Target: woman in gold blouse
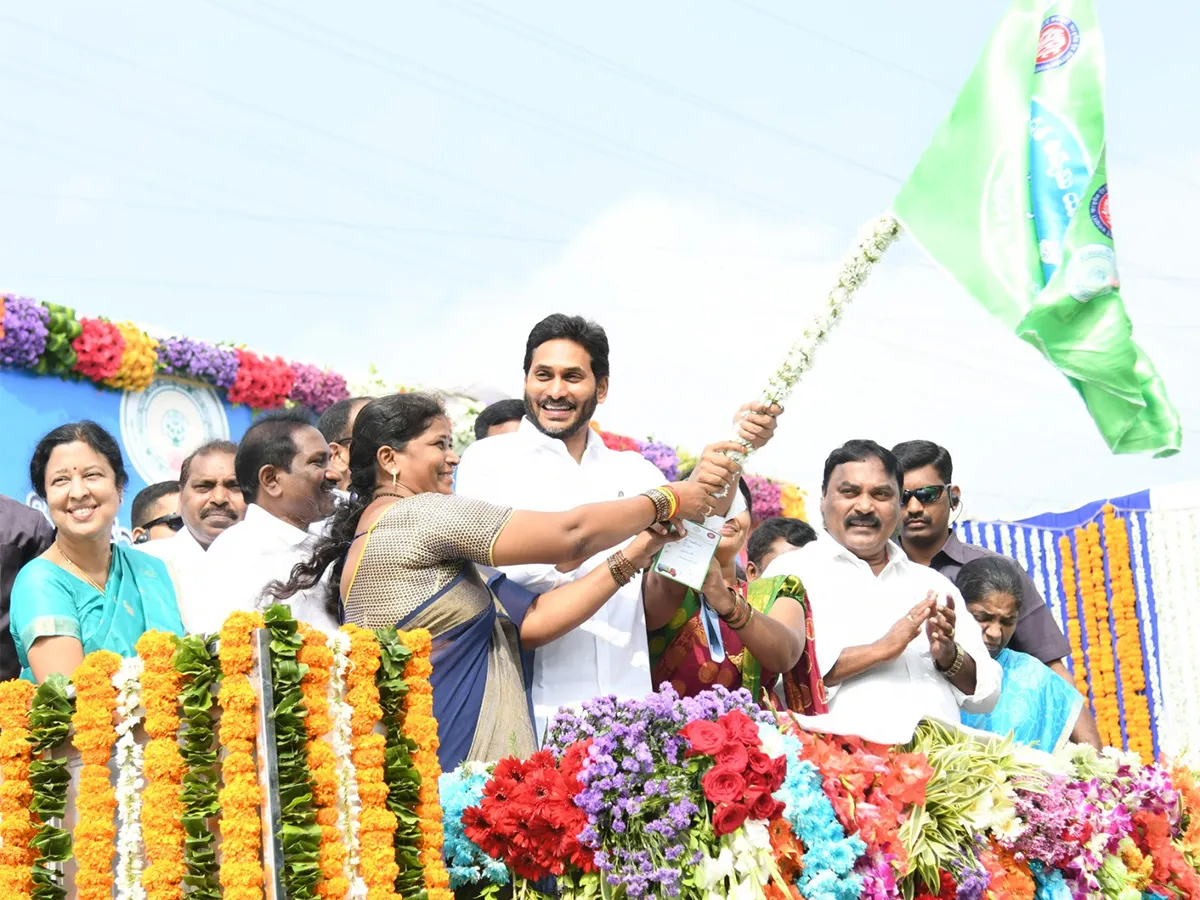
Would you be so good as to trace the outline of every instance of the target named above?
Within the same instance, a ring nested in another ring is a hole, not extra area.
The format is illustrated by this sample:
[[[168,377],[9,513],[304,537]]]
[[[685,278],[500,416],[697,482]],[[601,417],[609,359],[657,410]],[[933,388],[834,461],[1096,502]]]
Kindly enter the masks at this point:
[[[453,478],[458,459],[452,448],[451,423],[437,398],[412,392],[372,400],[360,411],[353,430],[350,458],[353,499],[336,510],[328,533],[276,594],[281,598],[316,585],[331,566],[329,608],[345,620],[368,627],[426,628],[432,635],[434,710],[439,726],[439,759],[447,772],[466,760],[490,761],[512,753],[526,755],[537,749],[520,661],[520,644],[546,643],[585,622],[669,540],[664,523],[675,518],[699,521],[712,510],[714,500],[699,482],[678,483],[631,498],[582,506],[562,513],[515,511],[453,494]],[[501,608],[475,566],[557,564],[586,558],[634,537],[633,542],[583,579],[537,597],[524,609]]]

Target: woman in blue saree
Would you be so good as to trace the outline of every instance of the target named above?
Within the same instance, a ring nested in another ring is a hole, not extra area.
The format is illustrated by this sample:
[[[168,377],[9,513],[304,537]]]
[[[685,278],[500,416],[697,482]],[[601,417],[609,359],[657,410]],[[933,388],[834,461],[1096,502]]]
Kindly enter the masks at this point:
[[[1004,671],[1001,692],[994,710],[985,714],[962,713],[962,723],[970,727],[1003,735],[1011,734],[1016,741],[1052,753],[1068,741],[1090,744],[1098,749],[1102,746],[1093,719],[1081,715],[1085,700],[1074,687],[1035,657],[1008,648],[1018,618],[1023,597],[1023,580],[1015,562],[1007,558],[988,556],[971,561],[959,571],[956,583],[966,602],[968,610],[980,625],[986,647]]]
[[[630,498],[582,506],[560,514],[516,511],[452,494],[457,457],[454,453],[450,422],[440,402],[430,395],[411,393],[378,398],[361,409],[353,429],[350,458],[353,499],[339,507],[308,562],[296,567],[288,583],[272,590],[279,599],[316,585],[330,566],[330,608],[346,621],[371,628],[427,629],[433,637],[432,682],[442,770],[450,771],[466,760],[492,761],[511,754],[525,756],[537,749],[521,651],[545,643],[582,624],[644,566],[668,538],[663,523],[675,517],[700,520],[711,511],[714,500],[699,482],[674,484]],[[581,580],[538,596],[490,588],[477,566],[570,563],[632,539],[631,544]]]
[[[85,421],[61,426],[45,436],[35,449],[29,468],[34,489],[46,503],[57,534],[46,553],[21,568],[12,588],[10,622],[23,678],[40,683],[55,672],[69,677],[87,654],[104,648],[124,656],[135,655],[135,644],[145,631],[158,630],[184,634],[175,584],[165,563],[135,549],[114,543],[111,536],[127,478],[119,447],[111,435],[95,423]]]

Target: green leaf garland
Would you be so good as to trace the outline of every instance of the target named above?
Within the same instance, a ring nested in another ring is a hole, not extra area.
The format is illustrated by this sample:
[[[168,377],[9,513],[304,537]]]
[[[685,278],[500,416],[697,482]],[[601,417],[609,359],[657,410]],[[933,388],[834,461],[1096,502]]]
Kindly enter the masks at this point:
[[[281,819],[281,836],[284,859],[283,879],[288,900],[315,900],[317,885],[321,878],[320,859],[321,830],[316,821],[316,806],[307,761],[306,707],[300,681],[309,668],[297,661],[297,652],[303,642],[298,633],[298,626],[288,606],[275,604],[265,612],[264,623],[271,636],[270,646],[274,701],[273,711],[278,759]]]
[[[420,860],[421,823],[415,811],[422,779],[412,761],[416,746],[404,733],[405,698],[409,689],[402,675],[412,653],[399,639],[394,629],[377,629],[375,633],[380,646],[381,656],[376,678],[386,731],[384,779],[389,789],[387,806],[397,819],[394,841],[399,872],[395,885],[397,893],[406,900],[426,900],[424,870]]]
[[[219,882],[219,866],[214,845],[215,837],[209,821],[219,812],[218,791],[219,786],[218,749],[215,741],[214,690],[220,676],[220,664],[204,635],[192,634],[181,639],[173,658],[174,667],[183,677],[180,701],[184,729],[181,751],[187,770],[184,775],[182,792],[186,874],[183,881],[189,889],[188,896],[194,900],[219,900],[222,894]]]
[[[32,788],[31,810],[42,822],[30,843],[37,852],[32,869],[33,888],[30,900],[62,900],[66,897],[63,875],[56,867],[71,857],[72,839],[69,832],[49,824],[52,819],[61,820],[65,815],[67,792],[70,780],[66,758],[39,758],[35,756],[30,767],[30,781]],[[30,713],[30,732],[35,754],[44,754],[62,746],[69,732],[74,705],[68,693],[69,684],[65,676],[55,673],[35,691]]]

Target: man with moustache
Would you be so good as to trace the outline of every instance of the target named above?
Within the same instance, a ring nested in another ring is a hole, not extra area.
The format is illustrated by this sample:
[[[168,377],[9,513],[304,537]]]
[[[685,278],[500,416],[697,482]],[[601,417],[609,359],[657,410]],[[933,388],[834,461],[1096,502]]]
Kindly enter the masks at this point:
[[[984,714],[993,708],[1001,687],[1001,670],[986,649],[979,626],[967,612],[961,595],[951,582],[933,569],[913,563],[890,538],[900,521],[903,476],[895,455],[873,441],[853,440],[831,453],[824,466],[821,506],[827,536],[778,557],[768,566],[764,577],[795,574],[803,581],[812,607],[820,667],[828,695],[829,713],[804,719],[805,727],[840,734],[857,734],[876,742],[897,743],[909,740],[917,723],[926,717],[957,725],[961,710]]]
[[[249,427],[237,450],[233,465],[246,507],[244,519],[226,528],[211,544],[207,552],[206,569],[198,595],[184,586],[184,623],[191,632],[215,633],[231,612],[260,608],[265,588],[276,580],[286,581],[296,563],[306,561],[317,538],[309,529],[333,512],[338,473],[332,466],[329,444],[301,411],[286,411],[265,415]],[[330,633],[339,626],[325,611],[323,583],[313,590],[300,592],[288,600],[296,618]]]
[[[551,315],[535,326],[528,337],[524,359],[526,415],[515,431],[477,442],[466,450],[457,471],[457,493],[521,510],[560,511],[578,504],[628,497],[667,483],[660,470],[638,453],[610,451],[590,425],[597,406],[605,400],[609,385],[609,342],[602,327],[577,316]],[[648,610],[658,619],[664,609],[675,611],[683,600],[683,587],[651,574],[635,577],[581,627],[535,650],[532,684],[535,717],[539,737],[558,706],[576,706],[596,696],[642,697],[652,690],[646,628]],[[505,567],[503,575],[537,594],[574,581],[604,563],[611,549],[592,558],[558,566]],[[730,486],[739,469],[719,451],[738,449],[738,444],[720,444],[709,447],[694,476],[724,495],[717,512],[734,514],[745,507],[738,491]],[[760,411],[746,408],[740,433],[757,448],[772,437],[778,408]]]
[[[234,468],[237,445],[229,441],[217,440],[202,445],[185,458],[181,466],[179,482],[179,513],[184,526],[168,538],[140,544],[139,549],[171,564],[183,586],[198,578],[206,559],[206,552],[217,536],[242,518],[246,507]]]

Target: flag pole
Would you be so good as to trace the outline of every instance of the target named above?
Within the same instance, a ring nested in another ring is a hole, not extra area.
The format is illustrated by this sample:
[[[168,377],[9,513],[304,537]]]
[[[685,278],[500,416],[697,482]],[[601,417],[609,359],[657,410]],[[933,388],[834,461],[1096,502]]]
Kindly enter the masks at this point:
[[[827,295],[823,306],[787,352],[781,365],[773,372],[759,398],[761,404],[783,406],[802,377],[812,366],[815,352],[840,321],[859,288],[865,283],[875,265],[901,233],[901,225],[890,211],[864,224],[854,247],[844,259],[839,269],[836,282]],[[743,445],[745,452],[728,454],[738,465],[743,465],[753,450],[736,432],[731,440]]]

